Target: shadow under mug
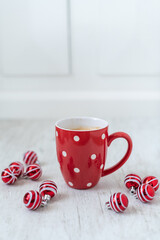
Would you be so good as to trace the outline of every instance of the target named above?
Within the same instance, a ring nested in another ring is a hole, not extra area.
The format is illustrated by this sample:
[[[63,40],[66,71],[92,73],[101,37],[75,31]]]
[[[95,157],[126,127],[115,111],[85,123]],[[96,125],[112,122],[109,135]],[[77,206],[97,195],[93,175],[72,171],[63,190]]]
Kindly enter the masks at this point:
[[[73,118],[69,118],[57,121],[55,125],[56,141],[56,145],[57,155],[63,177],[68,186],[78,189],[87,189],[92,187],[96,185],[101,177],[105,176],[112,173],[117,170],[126,162],[130,155],[132,150],[132,141],[129,135],[123,132],[118,132],[108,135],[108,125],[107,121],[101,119],[89,117],[75,117]],[[122,159],[116,164],[108,169],[104,169],[106,161],[107,150],[113,140],[118,138],[122,138],[126,139],[128,144],[128,148],[126,153]],[[99,127],[98,129],[84,130],[76,130],[83,128],[94,128]]]

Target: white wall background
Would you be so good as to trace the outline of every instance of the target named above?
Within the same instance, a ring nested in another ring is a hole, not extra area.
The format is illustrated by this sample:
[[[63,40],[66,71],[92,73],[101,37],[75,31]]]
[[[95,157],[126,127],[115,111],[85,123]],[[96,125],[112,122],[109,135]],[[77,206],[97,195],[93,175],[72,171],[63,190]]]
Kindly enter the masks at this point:
[[[63,117],[71,115],[92,115],[96,116],[111,115],[146,115],[159,115],[160,89],[160,0],[111,0],[16,0],[0,0],[0,118],[42,118]]]

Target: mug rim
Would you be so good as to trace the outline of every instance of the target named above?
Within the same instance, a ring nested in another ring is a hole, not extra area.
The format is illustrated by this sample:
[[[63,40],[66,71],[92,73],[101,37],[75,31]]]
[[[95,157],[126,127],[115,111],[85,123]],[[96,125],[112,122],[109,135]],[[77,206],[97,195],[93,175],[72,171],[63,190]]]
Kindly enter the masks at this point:
[[[108,122],[107,121],[100,118],[92,117],[88,117],[82,116],[84,117],[80,117],[76,116],[78,117],[70,117],[61,119],[57,121],[56,120],[55,127],[56,127],[63,130],[67,131],[80,132],[85,132],[98,131],[104,129],[109,126]],[[95,120],[100,122],[100,121],[106,126],[101,127],[97,129],[87,130],[76,130],[63,127],[59,126],[60,123],[70,120],[74,120],[72,119],[76,120],[75,119],[83,120],[87,119],[85,120]]]

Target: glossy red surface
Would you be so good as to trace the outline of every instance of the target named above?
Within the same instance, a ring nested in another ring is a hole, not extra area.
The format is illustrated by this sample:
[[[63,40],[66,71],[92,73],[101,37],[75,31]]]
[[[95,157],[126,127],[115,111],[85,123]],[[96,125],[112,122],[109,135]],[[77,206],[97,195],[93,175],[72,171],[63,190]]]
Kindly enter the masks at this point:
[[[38,191],[30,190],[32,191],[27,192],[24,196],[23,201],[26,207],[31,210],[35,210],[40,206],[42,202],[42,198]]]
[[[112,195],[111,195],[109,203],[111,209],[115,211],[116,212],[121,212],[125,211],[128,206],[128,199],[126,195],[119,192],[120,193],[115,193]]]
[[[57,187],[56,183],[50,180],[45,180],[39,187],[39,192],[43,198],[45,195],[49,195],[52,199],[57,193]]]
[[[14,184],[14,183],[17,179],[16,175],[14,174],[14,170],[11,169],[11,168],[7,168],[3,170],[1,174],[2,181],[7,184],[10,185],[10,184]]]
[[[143,183],[151,185],[154,189],[156,192],[158,190],[159,186],[159,182],[157,178],[153,176],[148,176],[144,178],[142,182]]]
[[[134,187],[136,190],[141,184],[141,179],[138,175],[134,174],[128,174],[125,178],[124,182],[126,187],[129,189],[132,187]]]
[[[61,171],[65,181],[70,187],[78,189],[87,189],[95,186],[98,182],[101,176],[105,176],[115,171],[121,167],[125,163],[129,157],[131,153],[132,147],[132,143],[131,139],[128,134],[121,132],[115,133],[109,136],[108,135],[108,126],[104,128],[96,130],[85,131],[67,130],[60,128],[56,126],[56,143],[57,155],[60,166]],[[113,140],[118,138],[125,138],[128,143],[128,147],[127,152],[123,158],[114,166],[108,169],[104,170],[106,159],[107,150]]]
[[[37,180],[41,177],[42,173],[42,171],[41,167],[37,164],[33,164],[28,166],[24,175],[31,179],[32,180]]]
[[[14,171],[14,175],[18,178],[24,173],[24,167],[22,163],[17,161],[18,162],[12,162],[9,166],[12,171]]]
[[[140,201],[145,202],[149,202],[153,200],[155,195],[155,192],[152,186],[148,184],[142,184],[139,188],[138,186],[137,193],[137,197],[138,197]]]
[[[38,158],[37,154],[33,151],[28,151],[24,154],[23,159],[24,163],[28,165],[35,164],[37,162]]]

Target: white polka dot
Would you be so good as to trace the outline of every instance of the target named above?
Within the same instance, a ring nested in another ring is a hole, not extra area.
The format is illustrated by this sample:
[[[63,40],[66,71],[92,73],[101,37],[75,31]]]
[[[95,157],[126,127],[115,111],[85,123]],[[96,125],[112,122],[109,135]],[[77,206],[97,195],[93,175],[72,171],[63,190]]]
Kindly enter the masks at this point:
[[[90,181],[88,184],[87,182],[87,187],[93,186],[92,185],[92,183]]]
[[[102,134],[101,138],[104,140],[105,138],[105,134]]]
[[[56,135],[58,138],[58,132],[56,130]]]
[[[62,151],[62,154],[65,158],[67,155],[68,154],[64,151]]]
[[[92,154],[91,157],[92,160],[95,160],[96,158],[96,154]]]
[[[73,186],[73,183],[72,182],[68,182],[69,185],[72,186]]]
[[[78,142],[80,140],[79,136],[75,135],[77,136],[74,136],[74,141]]]
[[[103,166],[105,165],[101,164],[100,169],[103,169]]]
[[[79,173],[80,171],[80,169],[78,168],[74,168],[74,172]]]

